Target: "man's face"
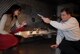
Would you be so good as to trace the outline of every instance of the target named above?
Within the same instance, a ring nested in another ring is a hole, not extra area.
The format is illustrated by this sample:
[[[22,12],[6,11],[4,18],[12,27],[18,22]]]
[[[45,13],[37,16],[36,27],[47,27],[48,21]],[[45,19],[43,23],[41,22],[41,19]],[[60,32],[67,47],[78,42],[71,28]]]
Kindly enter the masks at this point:
[[[61,19],[64,21],[68,20],[70,18],[70,14],[68,14],[64,11],[62,12],[61,13]]]

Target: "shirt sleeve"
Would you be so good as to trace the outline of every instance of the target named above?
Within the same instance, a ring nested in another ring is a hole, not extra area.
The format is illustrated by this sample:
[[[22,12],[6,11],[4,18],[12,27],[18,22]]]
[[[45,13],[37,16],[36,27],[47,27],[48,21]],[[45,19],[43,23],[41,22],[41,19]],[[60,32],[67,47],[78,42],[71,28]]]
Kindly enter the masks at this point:
[[[7,19],[7,15],[3,15],[0,22],[0,33],[3,34],[8,34],[8,32],[4,30],[4,27]]]
[[[56,44],[59,45],[63,39],[64,37],[64,35],[60,32],[62,31],[58,30],[56,40]]]
[[[76,19],[72,18],[73,19],[70,19],[67,21],[63,23],[60,23],[56,21],[51,21],[50,24],[51,25],[56,28],[61,30],[70,29],[74,28],[76,25],[79,25]]]

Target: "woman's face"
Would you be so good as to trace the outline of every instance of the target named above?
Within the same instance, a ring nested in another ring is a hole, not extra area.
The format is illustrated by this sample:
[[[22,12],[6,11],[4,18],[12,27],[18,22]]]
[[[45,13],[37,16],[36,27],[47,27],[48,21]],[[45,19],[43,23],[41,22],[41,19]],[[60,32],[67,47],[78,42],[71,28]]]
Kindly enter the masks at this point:
[[[21,12],[22,11],[16,10],[14,13],[14,15],[19,16]]]

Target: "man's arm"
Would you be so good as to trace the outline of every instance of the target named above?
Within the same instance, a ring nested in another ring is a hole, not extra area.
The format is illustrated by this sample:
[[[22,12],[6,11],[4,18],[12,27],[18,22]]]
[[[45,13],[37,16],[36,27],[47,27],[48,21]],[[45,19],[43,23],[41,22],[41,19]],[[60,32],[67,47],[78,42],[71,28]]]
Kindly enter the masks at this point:
[[[57,29],[63,30],[70,29],[75,28],[73,27],[79,26],[79,25],[78,21],[74,18],[71,18],[67,21],[63,23],[60,23],[56,21],[53,21],[48,18],[42,17],[44,18],[41,18],[44,22],[49,24],[56,28]]]
[[[62,41],[64,37],[64,36],[61,30],[58,30],[56,40],[56,44],[59,45]]]
[[[63,23],[60,23],[56,21],[50,21],[50,25],[51,25],[56,28],[62,30],[70,29],[71,31],[71,29],[77,27],[75,26],[79,26],[78,22],[73,18],[71,19],[70,19],[67,21]]]

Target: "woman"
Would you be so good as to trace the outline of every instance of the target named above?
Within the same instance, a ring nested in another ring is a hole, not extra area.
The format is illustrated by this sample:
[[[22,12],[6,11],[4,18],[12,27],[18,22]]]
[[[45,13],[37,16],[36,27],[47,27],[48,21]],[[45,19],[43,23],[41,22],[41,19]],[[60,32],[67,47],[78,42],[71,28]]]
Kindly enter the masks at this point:
[[[19,5],[15,4],[11,6],[10,9],[7,10],[3,15],[0,22],[0,48],[1,50],[9,48],[18,44],[19,41],[17,37],[11,34],[13,32],[11,31],[14,25],[16,25],[17,28],[20,28],[24,26],[25,25],[27,24],[24,22],[20,25],[18,22],[18,20],[17,20],[19,15],[21,11],[21,7]]]

